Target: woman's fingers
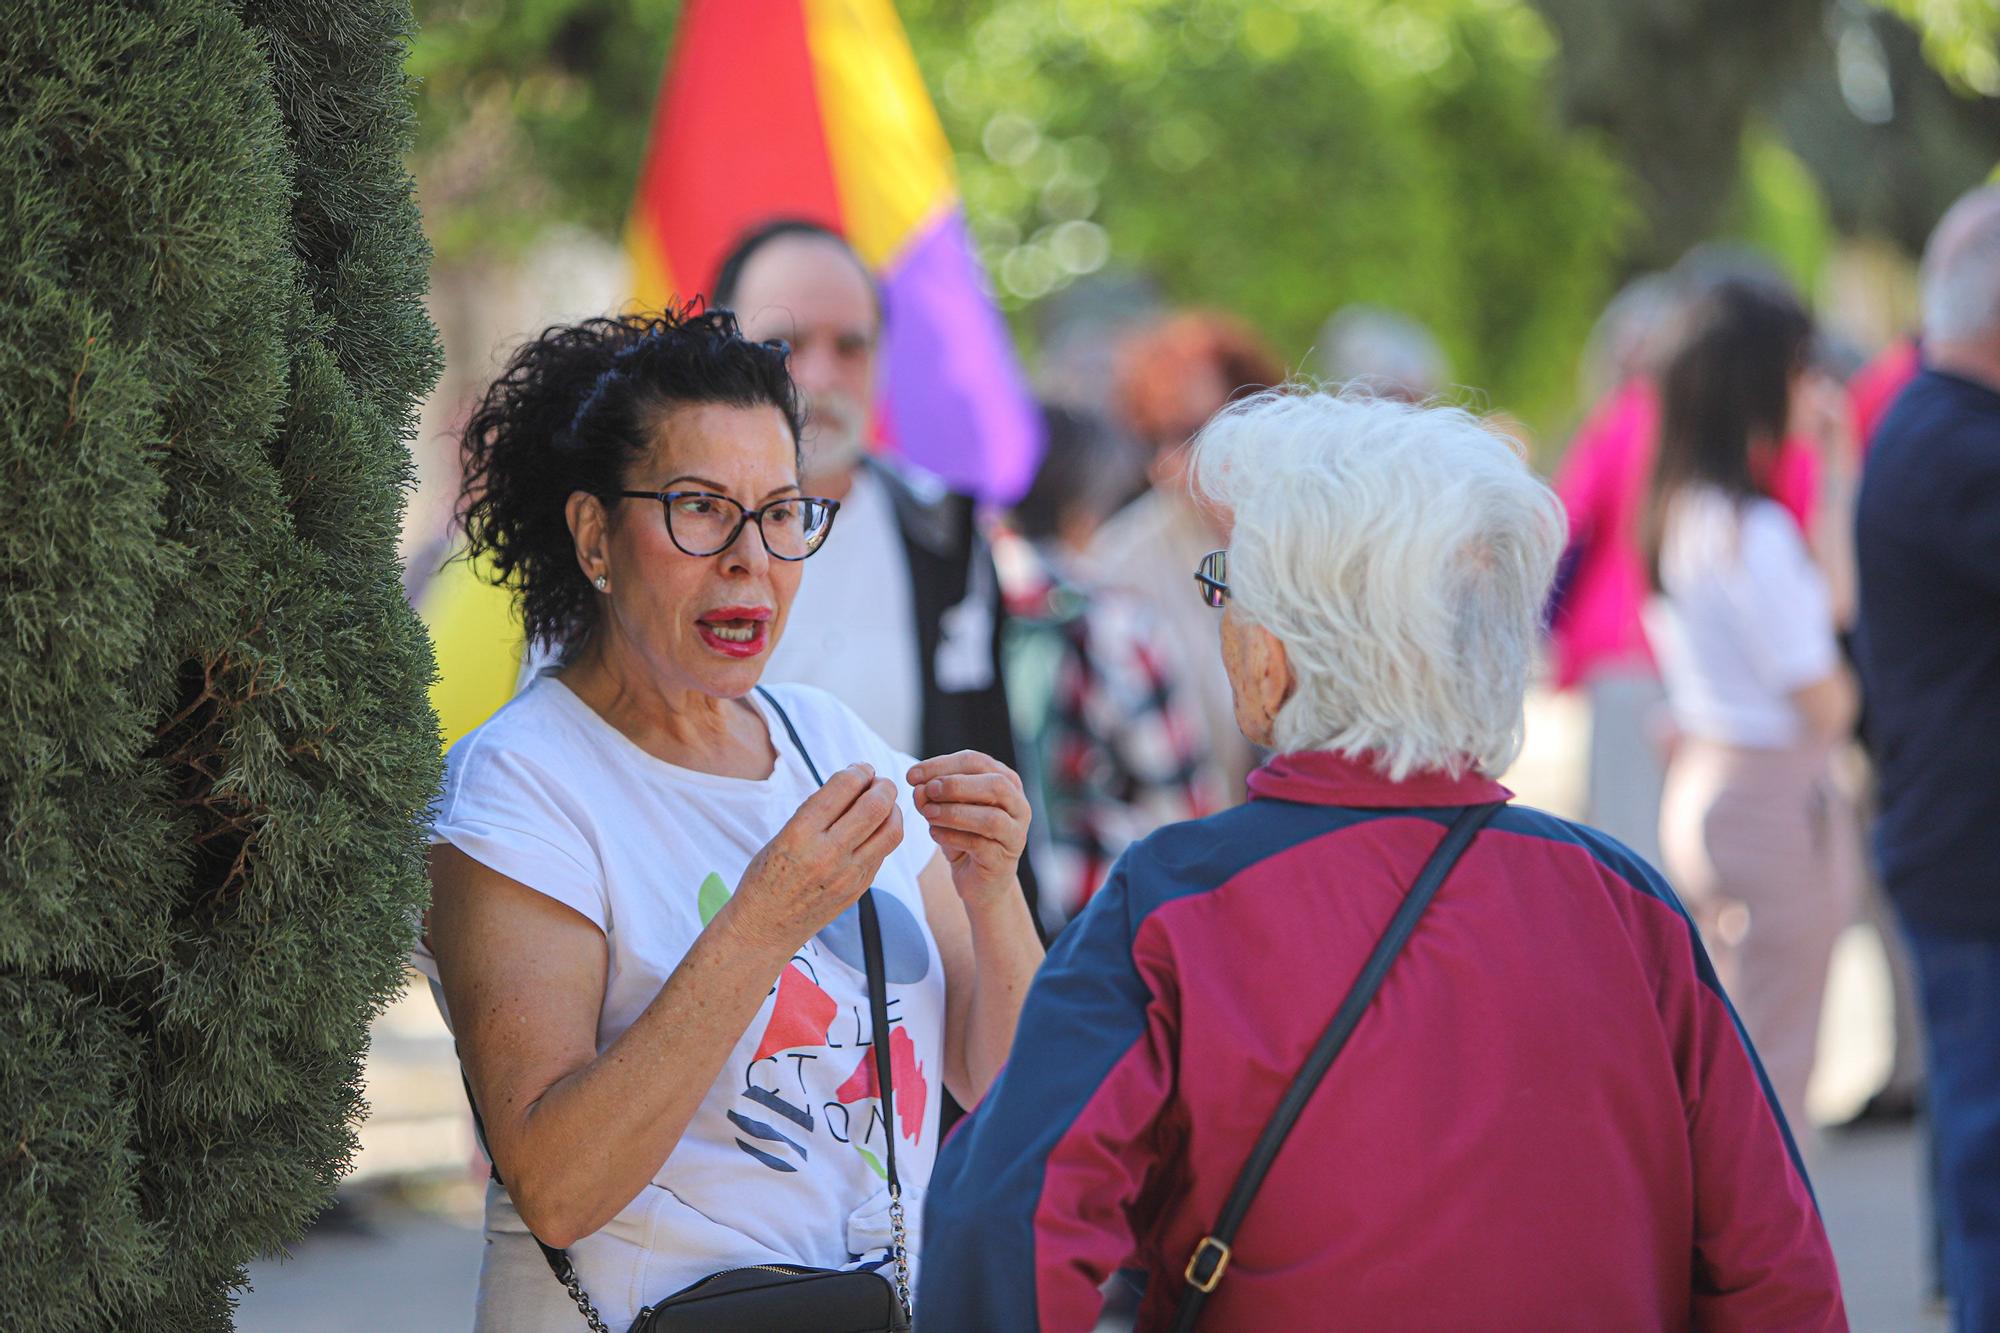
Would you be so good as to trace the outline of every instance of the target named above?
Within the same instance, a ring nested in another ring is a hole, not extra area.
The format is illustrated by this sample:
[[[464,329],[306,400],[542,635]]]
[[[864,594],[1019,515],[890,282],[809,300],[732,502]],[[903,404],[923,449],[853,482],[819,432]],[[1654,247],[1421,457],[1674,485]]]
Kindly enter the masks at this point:
[[[1024,823],[1010,812],[989,805],[956,803],[927,804],[921,811],[934,831],[945,830],[974,835],[988,840],[1003,848],[1015,849],[1024,844]]]
[[[804,832],[811,834],[825,833],[838,824],[877,781],[872,768],[865,764],[855,764],[839,770],[800,804],[792,822],[801,825]]]
[[[948,853],[989,854],[997,859],[1014,859],[1016,855],[1001,844],[981,835],[943,827],[933,827],[930,831],[932,841]]]
[[[1002,775],[1016,787],[1020,786],[1019,778],[1004,764],[978,751],[965,750],[949,755],[926,760],[913,767],[906,776],[912,787],[920,788],[933,779],[950,777],[955,775],[988,773]]]
[[[943,804],[973,804],[993,806],[1007,811],[1017,817],[1027,817],[1028,805],[1024,792],[1010,773],[994,772],[934,777],[915,790],[915,795],[920,808]]]
[[[933,830],[933,842],[941,851],[957,879],[968,869],[985,876],[1009,874],[1018,863],[1021,855],[986,838],[950,830]]]
[[[852,864],[866,873],[856,876],[859,882],[852,895],[855,899],[872,883],[881,865],[900,845],[904,833],[901,809],[892,800],[888,817],[861,844],[853,854]]]
[[[877,778],[868,784],[827,831],[828,838],[838,847],[850,852],[861,847],[896,813],[897,805],[896,787],[886,778]]]

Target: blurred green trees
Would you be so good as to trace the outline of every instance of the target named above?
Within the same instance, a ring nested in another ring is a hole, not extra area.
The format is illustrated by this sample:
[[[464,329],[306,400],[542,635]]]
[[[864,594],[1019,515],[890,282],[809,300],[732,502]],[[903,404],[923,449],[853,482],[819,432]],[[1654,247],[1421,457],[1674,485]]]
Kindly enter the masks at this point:
[[[1304,369],[1321,322],[1337,307],[1357,300],[1400,308],[1435,328],[1452,355],[1455,376],[1532,415],[1568,390],[1570,360],[1611,281],[1626,219],[1622,181],[1599,144],[1564,129],[1544,89],[1555,47],[1537,13],[1525,4],[1430,0],[1362,0],[1340,5],[1248,5],[1236,0],[1132,0],[1119,4],[1053,0],[905,0],[949,131],[961,148],[961,181],[989,269],[1006,304],[1018,307],[1113,259],[1151,274],[1174,300],[1219,304],[1252,315],[1294,367]]]
[[[411,468],[405,438],[438,366],[423,302],[427,257],[403,160],[411,125],[403,61],[407,0],[162,0],[152,4],[30,0],[12,6],[0,73],[0,472],[0,1013],[0,1329],[226,1329],[246,1261],[297,1236],[351,1162],[369,1018],[398,990],[425,888],[419,824],[439,777],[426,640],[401,595],[395,542]]]
[[[1462,379],[1545,427],[1565,416],[1575,352],[1602,300],[1625,272],[1669,263],[1691,245],[1720,233],[1781,244],[1795,270],[1829,243],[1823,226],[1875,227],[1895,199],[1912,218],[1962,187],[1987,119],[1975,113],[1952,148],[1931,123],[1859,121],[1870,75],[1850,36],[1854,26],[1910,35],[1868,0],[1341,0],[898,0],[922,67],[956,149],[971,218],[1002,304],[1024,316],[1046,295],[1096,268],[1145,271],[1174,299],[1231,306],[1262,324],[1301,368],[1321,318],[1355,300],[1398,305],[1438,329]],[[679,5],[652,0],[418,0],[422,30],[410,67],[424,82],[417,170],[442,257],[514,245],[553,220],[615,235],[623,223]],[[1879,0],[1920,27],[1929,53],[1976,109],[2000,24],[2000,0]],[[1899,66],[1889,72],[1904,97],[1935,111],[1943,79]],[[1795,88],[1839,76],[1833,99],[1808,107]],[[1867,171],[1839,173],[1853,139],[1868,144]],[[1908,246],[1915,226],[1902,218],[1891,234]]]
[[[2000,46],[1996,46],[1996,34],[2000,34],[2000,0],[1877,0],[1883,7],[1905,18],[1923,34],[1926,56],[1962,90],[1986,97],[2000,97]]]

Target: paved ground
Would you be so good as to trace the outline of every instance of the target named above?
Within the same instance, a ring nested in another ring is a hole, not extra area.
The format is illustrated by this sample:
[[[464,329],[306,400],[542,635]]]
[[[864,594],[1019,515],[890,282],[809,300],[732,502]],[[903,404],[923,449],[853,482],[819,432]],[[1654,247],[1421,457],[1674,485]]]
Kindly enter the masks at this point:
[[[247,1333],[419,1333],[463,1333],[471,1327],[472,1298],[480,1257],[480,1237],[465,1198],[408,1200],[362,1186],[354,1190],[343,1213],[305,1238],[289,1261],[263,1261],[251,1267],[252,1290],[242,1301],[237,1326]],[[1815,1173],[1822,1206],[1841,1264],[1853,1326],[1857,1333],[1943,1333],[1947,1325],[1925,1303],[1918,1216],[1916,1136],[1906,1129],[1834,1136],[1824,1146]]]

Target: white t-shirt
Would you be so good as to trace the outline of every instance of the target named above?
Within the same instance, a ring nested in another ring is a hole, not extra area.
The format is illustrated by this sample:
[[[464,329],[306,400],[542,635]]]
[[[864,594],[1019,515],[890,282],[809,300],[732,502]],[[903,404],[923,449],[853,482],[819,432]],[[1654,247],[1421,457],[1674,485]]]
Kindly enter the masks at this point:
[[[570,1247],[582,1284],[613,1328],[624,1328],[639,1309],[719,1269],[779,1262],[833,1268],[879,1265],[889,1242],[888,1204],[858,911],[852,909],[800,949],[729,1057],[677,1146],[649,1184],[605,1228]],[[779,757],[768,779],[745,780],[679,769],[643,751],[551,675],[544,675],[451,750],[431,836],[573,909],[604,931],[609,952],[607,986],[596,1038],[600,1052],[628,1028],[650,1003],[760,850],[816,786],[779,721],[753,692]],[[938,1134],[945,984],[917,878],[936,852],[905,786],[903,843],[885,862],[875,885],[884,942],[895,1090],[896,1148],[913,1254]],[[502,1191],[490,1189],[478,1319],[481,1330],[563,1327],[579,1318]],[[901,784],[912,761],[888,747],[837,700],[807,686],[772,687],[823,775],[859,761]],[[415,965],[436,981],[433,958],[420,947]]]
[[[802,579],[781,638],[763,675],[766,681],[792,681],[817,686],[849,705],[874,732],[901,753],[916,753],[921,747],[922,685],[912,586],[907,554],[886,488],[867,468],[859,468],[823,547],[803,563]]]
[[[1650,599],[1644,619],[1678,727],[1690,736],[1752,748],[1784,748],[1798,740],[1802,723],[1789,693],[1832,674],[1840,660],[1828,586],[1791,514],[1771,499],[1738,501],[1711,487],[1687,490],[1669,516],[1661,553],[1662,594]]]

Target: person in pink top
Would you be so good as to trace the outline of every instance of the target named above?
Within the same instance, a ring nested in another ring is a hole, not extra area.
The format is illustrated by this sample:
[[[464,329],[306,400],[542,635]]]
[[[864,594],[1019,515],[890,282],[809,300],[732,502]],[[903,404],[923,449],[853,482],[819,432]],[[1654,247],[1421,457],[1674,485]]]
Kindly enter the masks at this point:
[[[1922,368],[1918,340],[1912,335],[1898,338],[1852,378],[1847,387],[1862,452],[1866,454],[1876,428],[1900,395]]]
[[[1550,632],[1556,686],[1585,692],[1591,716],[1585,817],[1653,862],[1659,860],[1658,817],[1666,750],[1665,698],[1640,619],[1648,589],[1640,554],[1639,528],[1657,452],[1660,408],[1654,373],[1662,332],[1686,294],[1684,279],[1650,274],[1629,285],[1608,307],[1593,338],[1599,378],[1613,386],[1584,420],[1553,479],[1572,528],[1551,615]],[[1811,448],[1798,440],[1786,440],[1768,481],[1774,498],[1803,525],[1812,509],[1816,465]]]

